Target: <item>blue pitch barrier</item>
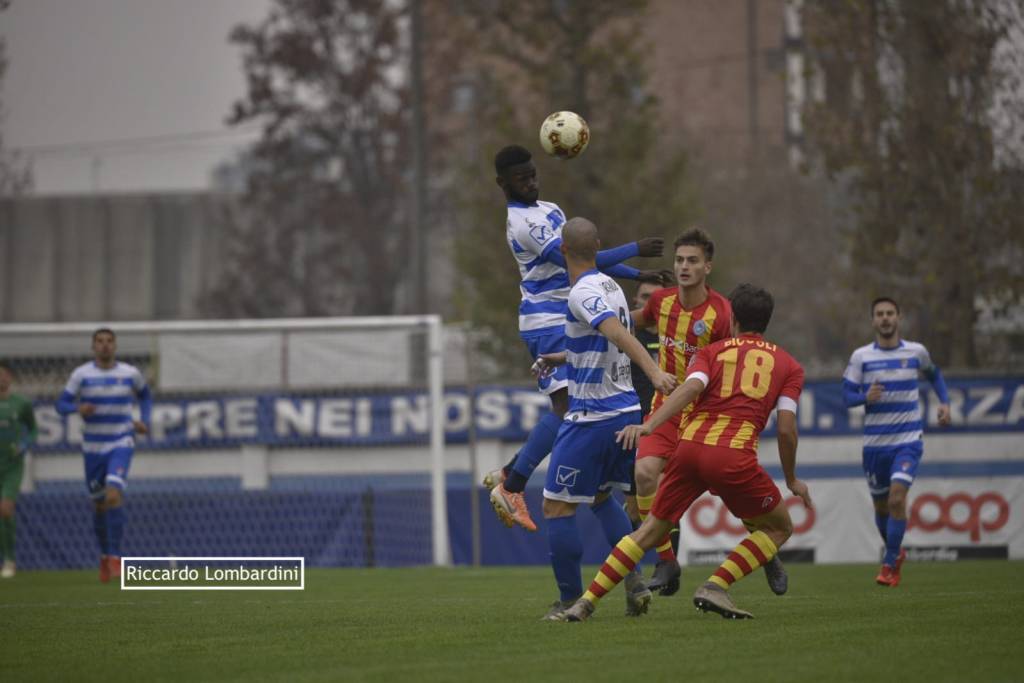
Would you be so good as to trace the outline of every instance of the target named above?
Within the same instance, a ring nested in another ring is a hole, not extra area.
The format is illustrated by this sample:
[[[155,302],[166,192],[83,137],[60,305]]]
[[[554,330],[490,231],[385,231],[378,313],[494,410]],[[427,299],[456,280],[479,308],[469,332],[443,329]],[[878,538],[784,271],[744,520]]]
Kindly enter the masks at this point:
[[[310,567],[389,567],[423,565],[432,563],[430,493],[426,478],[321,477],[317,478],[275,478],[267,491],[242,491],[237,479],[134,481],[125,496],[127,519],[123,548],[124,556],[303,556]],[[34,493],[20,495],[17,508],[17,560],[21,570],[89,568],[97,565],[98,547],[92,529],[92,505],[78,482],[42,484]],[[457,564],[472,563],[471,495],[479,496],[482,563],[487,565],[548,564],[547,538],[540,512],[542,499],[540,486],[527,489],[527,500],[540,528],[537,533],[505,528],[494,515],[485,491],[462,477],[448,483],[449,526],[453,561]],[[579,511],[579,524],[584,540],[584,563],[601,563],[610,548],[593,515],[585,507]]]

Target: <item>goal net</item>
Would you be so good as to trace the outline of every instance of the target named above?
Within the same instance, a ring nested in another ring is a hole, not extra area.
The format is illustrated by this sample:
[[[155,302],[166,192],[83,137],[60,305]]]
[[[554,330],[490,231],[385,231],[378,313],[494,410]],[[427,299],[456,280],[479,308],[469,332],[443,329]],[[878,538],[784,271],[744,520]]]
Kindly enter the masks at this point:
[[[136,450],[127,479],[124,554],[142,556],[304,556],[310,566],[375,566],[450,563],[444,461],[442,327],[438,316],[387,317],[115,324],[118,360],[137,366],[151,385],[153,404],[149,435],[136,437]],[[14,391],[33,400],[40,435],[30,454],[18,510],[18,560],[25,569],[92,566],[97,555],[80,452],[83,422],[79,415],[59,416],[54,404],[74,367],[92,360],[91,338],[99,323],[0,325],[0,359],[14,371]]]

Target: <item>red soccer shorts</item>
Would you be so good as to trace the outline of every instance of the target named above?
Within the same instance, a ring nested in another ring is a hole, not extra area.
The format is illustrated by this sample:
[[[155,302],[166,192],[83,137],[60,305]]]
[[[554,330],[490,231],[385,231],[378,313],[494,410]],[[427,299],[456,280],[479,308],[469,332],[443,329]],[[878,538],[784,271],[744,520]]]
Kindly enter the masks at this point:
[[[656,457],[664,459],[670,459],[675,451],[679,442],[679,426],[684,413],[679,413],[663,423],[650,434],[640,438],[637,449],[636,459],[641,459],[647,457]],[[650,418],[650,414],[645,417],[645,422]]]
[[[677,522],[696,499],[708,489],[719,496],[732,514],[741,519],[748,519],[768,513],[782,501],[781,493],[769,475],[759,464],[755,454],[725,447],[709,446],[683,439],[668,462],[658,489],[651,514],[658,519]]]

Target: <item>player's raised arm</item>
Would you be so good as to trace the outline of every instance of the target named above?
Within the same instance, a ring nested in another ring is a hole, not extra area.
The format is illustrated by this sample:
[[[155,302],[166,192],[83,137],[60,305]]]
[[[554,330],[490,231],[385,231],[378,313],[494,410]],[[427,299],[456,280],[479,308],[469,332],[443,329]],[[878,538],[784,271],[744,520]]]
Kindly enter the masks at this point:
[[[648,237],[641,240],[598,252],[596,256],[596,263],[599,270],[604,273],[613,277],[663,284],[664,276],[663,271],[640,270],[622,263],[629,258],[636,257],[648,258],[661,256],[664,250],[664,239],[655,237]]]

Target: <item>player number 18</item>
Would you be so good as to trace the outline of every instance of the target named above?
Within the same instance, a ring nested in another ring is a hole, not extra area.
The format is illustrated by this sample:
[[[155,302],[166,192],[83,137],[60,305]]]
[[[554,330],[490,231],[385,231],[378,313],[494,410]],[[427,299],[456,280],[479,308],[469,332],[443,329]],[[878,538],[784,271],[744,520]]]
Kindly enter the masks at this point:
[[[745,353],[740,379],[740,391],[747,396],[754,399],[761,399],[767,394],[771,383],[771,375],[774,365],[774,356],[766,351],[753,349]],[[725,399],[733,394],[739,349],[734,347],[722,352],[715,359],[723,363],[723,375],[720,396]]]

